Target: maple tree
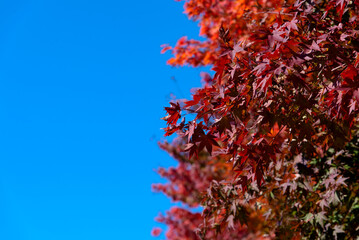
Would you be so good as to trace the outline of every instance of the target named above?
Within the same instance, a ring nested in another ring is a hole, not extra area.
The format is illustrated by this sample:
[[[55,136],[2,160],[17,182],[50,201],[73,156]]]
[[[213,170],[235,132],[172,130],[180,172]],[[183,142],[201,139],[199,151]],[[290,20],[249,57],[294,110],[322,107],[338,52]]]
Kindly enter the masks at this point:
[[[179,162],[178,166],[167,169],[159,168],[159,174],[170,181],[165,184],[154,184],[154,190],[163,192],[174,200],[182,202],[184,207],[175,207],[156,219],[168,226],[166,238],[173,239],[352,239],[359,236],[359,161],[358,124],[359,102],[359,36],[359,0],[248,1],[238,0],[187,0],[185,4],[185,11],[190,18],[199,21],[201,35],[207,39],[203,42],[181,38],[175,47],[165,46],[163,50],[172,52],[173,56],[168,63],[175,66],[187,64],[191,66],[212,65],[215,75],[203,74],[205,85],[193,93],[191,100],[178,100],[165,109],[167,113],[165,135],[177,134],[177,138],[170,143],[164,142],[159,145]],[[202,214],[192,210],[202,205]],[[157,236],[161,231],[154,231]]]

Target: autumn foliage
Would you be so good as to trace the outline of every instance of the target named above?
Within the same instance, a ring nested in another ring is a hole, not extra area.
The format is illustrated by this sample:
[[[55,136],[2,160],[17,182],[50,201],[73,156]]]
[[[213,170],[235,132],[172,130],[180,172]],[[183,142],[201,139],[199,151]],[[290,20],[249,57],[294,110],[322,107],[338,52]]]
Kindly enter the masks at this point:
[[[203,74],[205,85],[193,93],[192,99],[173,102],[167,108],[165,135],[177,134],[175,141],[159,143],[161,147],[178,161],[178,166],[167,169],[158,169],[159,174],[170,181],[166,184],[156,184],[153,189],[163,192],[175,201],[183,203],[183,207],[174,207],[164,215],[160,215],[157,220],[167,225],[166,239],[354,239],[359,236],[359,148],[358,135],[359,91],[359,4],[359,0],[274,1],[207,0],[187,0],[185,4],[185,11],[190,18],[199,22],[201,35],[207,39],[203,42],[181,38],[175,47],[164,46],[164,51],[171,51],[173,56],[168,63],[174,66],[183,65],[197,66],[212,65],[215,75]],[[202,213],[191,210],[202,205]]]

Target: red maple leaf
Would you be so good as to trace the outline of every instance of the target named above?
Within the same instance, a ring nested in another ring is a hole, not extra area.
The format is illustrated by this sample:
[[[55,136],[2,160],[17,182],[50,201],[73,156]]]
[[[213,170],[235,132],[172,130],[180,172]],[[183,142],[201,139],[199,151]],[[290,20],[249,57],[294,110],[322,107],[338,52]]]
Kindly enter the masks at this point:
[[[181,116],[181,108],[179,104],[180,103],[176,103],[170,102],[170,103],[172,107],[165,107],[166,112],[167,110],[168,115],[162,119],[166,120],[168,125],[172,125],[176,124],[178,120]]]
[[[353,65],[349,64],[345,70],[341,73],[342,78],[344,79],[348,79],[352,80],[358,75],[358,71],[357,70]]]

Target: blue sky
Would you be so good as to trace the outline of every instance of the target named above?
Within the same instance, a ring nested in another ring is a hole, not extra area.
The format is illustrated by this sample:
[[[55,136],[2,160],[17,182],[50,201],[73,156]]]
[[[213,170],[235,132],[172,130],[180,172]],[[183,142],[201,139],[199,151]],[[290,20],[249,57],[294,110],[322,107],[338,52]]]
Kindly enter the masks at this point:
[[[183,13],[183,3],[170,0],[144,1],[92,0],[14,0],[10,1],[0,0],[0,240],[40,240],[151,239],[150,230],[157,225],[153,219],[160,211],[164,212],[172,204],[164,195],[151,193],[151,183],[162,181],[153,170],[160,166],[169,166],[174,164],[173,160],[158,148],[156,142],[162,139],[164,122],[159,119],[165,115],[163,107],[167,105],[170,93],[183,97],[189,97],[190,88],[200,86],[200,69],[184,68],[173,68],[166,65],[169,54],[160,55],[160,45],[166,43],[174,44],[180,36],[199,37],[196,23],[190,22]],[[171,79],[172,75],[176,78],[182,94]]]

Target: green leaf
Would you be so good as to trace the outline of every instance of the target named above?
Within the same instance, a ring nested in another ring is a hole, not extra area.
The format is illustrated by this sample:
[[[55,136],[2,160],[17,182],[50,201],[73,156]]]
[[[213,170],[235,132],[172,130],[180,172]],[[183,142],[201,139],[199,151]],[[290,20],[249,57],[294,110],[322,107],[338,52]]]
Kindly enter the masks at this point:
[[[313,214],[311,213],[309,213],[302,219],[306,222],[310,221],[312,224]]]

